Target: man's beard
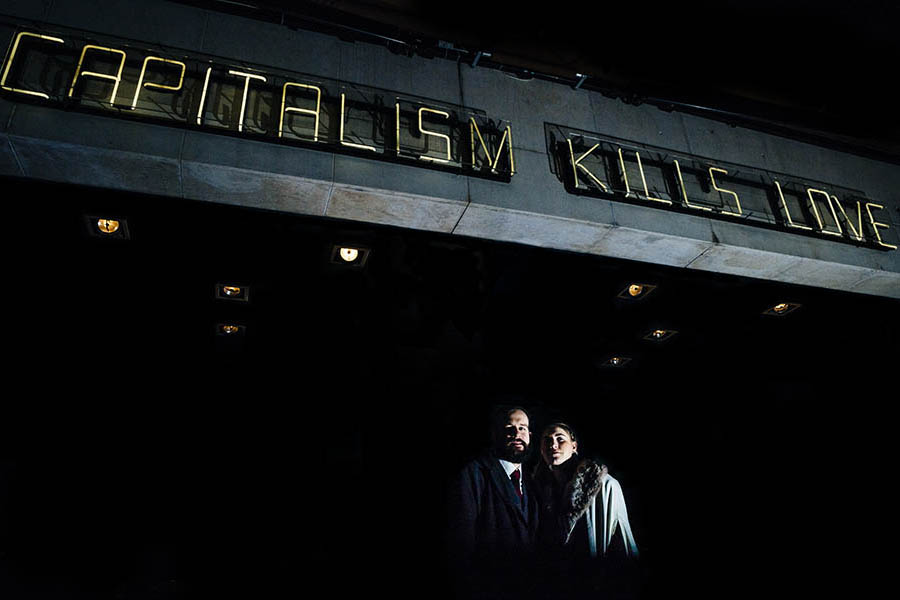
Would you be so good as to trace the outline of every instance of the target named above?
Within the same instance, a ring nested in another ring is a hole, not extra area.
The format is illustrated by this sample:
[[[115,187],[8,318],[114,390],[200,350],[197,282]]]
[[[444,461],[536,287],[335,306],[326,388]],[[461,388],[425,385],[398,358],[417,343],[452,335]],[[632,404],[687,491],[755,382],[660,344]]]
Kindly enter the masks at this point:
[[[498,448],[497,451],[498,457],[507,461],[518,464],[524,462],[529,453],[530,445],[525,446],[524,450],[519,450],[513,445],[505,445]]]

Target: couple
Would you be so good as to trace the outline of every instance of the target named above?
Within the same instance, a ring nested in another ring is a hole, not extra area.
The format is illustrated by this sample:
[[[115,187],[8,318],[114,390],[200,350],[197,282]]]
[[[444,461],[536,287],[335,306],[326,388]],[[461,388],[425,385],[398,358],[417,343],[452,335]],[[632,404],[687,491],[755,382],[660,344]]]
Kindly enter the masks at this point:
[[[513,563],[537,550],[547,550],[554,556],[576,556],[582,553],[602,557],[616,551],[631,557],[637,557],[638,549],[631,531],[621,487],[603,465],[589,459],[578,460],[578,440],[572,428],[563,423],[554,423],[544,428],[538,440],[532,440],[529,416],[521,406],[497,410],[492,420],[492,450],[466,465],[450,489],[451,525],[449,534],[457,557],[467,558],[470,563]],[[541,457],[532,477],[526,475],[524,462],[533,443],[539,444]]]

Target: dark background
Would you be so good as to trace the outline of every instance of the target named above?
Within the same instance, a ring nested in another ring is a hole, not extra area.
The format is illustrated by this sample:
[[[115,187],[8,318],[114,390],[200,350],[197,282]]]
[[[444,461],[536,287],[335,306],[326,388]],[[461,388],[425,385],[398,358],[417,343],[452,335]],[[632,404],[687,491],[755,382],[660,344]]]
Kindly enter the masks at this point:
[[[631,523],[642,554],[636,597],[656,598],[683,593],[701,597],[813,594],[826,597],[864,593],[885,571],[884,539],[892,525],[890,449],[900,318],[898,301],[500,243],[102,190],[6,179],[4,335],[6,388],[0,419],[0,588],[8,598],[276,597],[318,588],[339,596],[389,589],[394,596],[448,596],[452,582],[444,567],[444,494],[449,478],[488,443],[487,416],[497,400],[514,398],[532,410],[534,435],[551,419],[563,418],[578,428],[584,454],[602,457],[624,487]],[[359,244],[372,250],[365,268],[347,268],[328,261],[333,243]],[[131,240],[90,236],[87,216],[125,217]],[[250,285],[249,303],[215,299],[216,283]],[[658,286],[646,299],[633,303],[616,297],[632,281]],[[658,345],[641,338],[657,326],[676,329],[679,335]],[[783,318],[761,314],[782,300],[803,305]],[[246,333],[232,338],[215,334],[218,323],[241,323]],[[633,358],[621,371],[600,366],[613,353]]]
[[[421,0],[263,0],[228,2],[218,0],[177,0],[188,4],[299,28],[317,30],[346,40],[382,45],[397,54],[452,61],[505,72],[517,78],[541,78],[598,92],[630,104],[643,104],[717,120],[897,163],[900,159],[900,124],[892,95],[884,92],[890,81],[890,65],[900,53],[894,25],[900,16],[897,4],[888,0],[829,1],[727,0],[543,3],[529,5],[505,0],[437,2]]]

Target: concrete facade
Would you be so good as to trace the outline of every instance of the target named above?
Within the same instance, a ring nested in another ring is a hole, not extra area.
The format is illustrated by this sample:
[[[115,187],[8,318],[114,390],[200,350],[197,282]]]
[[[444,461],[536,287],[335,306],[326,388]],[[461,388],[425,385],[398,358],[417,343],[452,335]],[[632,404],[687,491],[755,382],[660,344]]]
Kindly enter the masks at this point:
[[[16,102],[8,95],[0,100],[0,174],[78,184],[455,234],[867,294],[900,298],[900,251],[858,247],[829,240],[646,206],[569,194],[551,172],[543,123],[551,122],[759,168],[863,190],[900,224],[900,166],[649,106],[631,106],[595,93],[535,79],[522,82],[501,72],[442,60],[395,55],[384,48],[161,1],[141,0],[47,0],[40,2],[17,0],[4,3],[0,42],[8,46],[14,34],[12,23],[72,27],[154,43],[466,105],[513,122],[517,173],[509,183],[313,150]]]

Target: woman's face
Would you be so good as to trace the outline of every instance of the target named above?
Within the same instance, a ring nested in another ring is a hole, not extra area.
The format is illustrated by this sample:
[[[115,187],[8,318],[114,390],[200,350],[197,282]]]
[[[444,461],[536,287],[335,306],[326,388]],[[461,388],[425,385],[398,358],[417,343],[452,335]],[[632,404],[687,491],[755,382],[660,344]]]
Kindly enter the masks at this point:
[[[577,443],[572,440],[570,435],[566,430],[559,427],[556,427],[551,430],[547,430],[542,437],[541,442],[541,453],[544,460],[549,466],[558,466],[570,459],[577,449]]]

